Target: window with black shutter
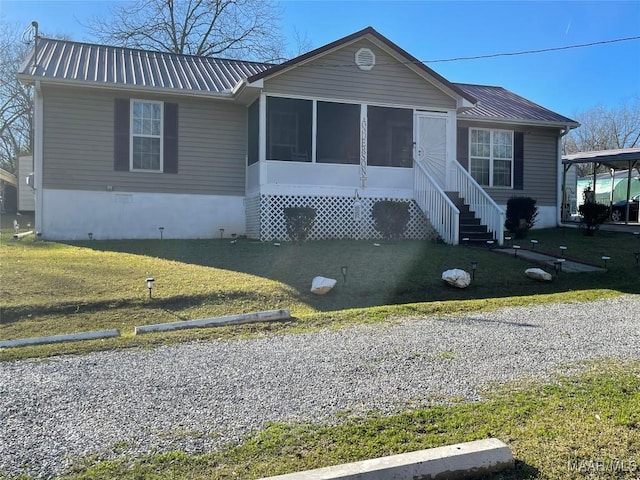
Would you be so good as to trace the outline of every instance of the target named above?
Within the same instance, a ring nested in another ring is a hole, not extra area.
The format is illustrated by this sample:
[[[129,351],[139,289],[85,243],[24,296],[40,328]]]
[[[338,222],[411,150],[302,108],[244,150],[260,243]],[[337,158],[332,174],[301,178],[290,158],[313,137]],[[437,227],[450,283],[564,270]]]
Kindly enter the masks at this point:
[[[115,99],[114,108],[114,169],[120,171],[135,171],[173,173],[178,173],[178,104],[154,101],[131,99]]]

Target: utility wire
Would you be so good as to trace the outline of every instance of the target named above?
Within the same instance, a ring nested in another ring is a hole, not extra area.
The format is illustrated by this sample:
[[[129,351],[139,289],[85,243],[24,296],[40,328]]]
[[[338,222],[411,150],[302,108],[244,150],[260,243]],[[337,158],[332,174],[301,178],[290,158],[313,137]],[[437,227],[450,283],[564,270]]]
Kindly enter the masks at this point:
[[[564,50],[587,47],[599,45],[609,44],[635,40],[639,40],[640,36],[634,36],[636,37],[631,37],[580,44],[558,47],[554,47],[516,52],[508,52],[474,56],[460,57],[447,59],[427,60],[423,61],[423,63],[440,63],[457,61],[468,60],[482,59],[509,56],[514,56],[532,54]]]
[[[636,40],[640,40],[640,36],[630,37],[608,40],[557,47],[552,47],[541,49],[512,52],[506,52],[482,55],[430,60],[420,60],[399,62],[402,64],[422,64],[439,63],[472,60],[511,56],[516,56],[558,51],[602,45],[631,41]],[[307,66],[314,67],[352,67],[354,64],[324,64],[312,63]],[[383,63],[377,63],[378,66],[386,65]],[[388,65],[395,65],[398,63],[393,63]]]

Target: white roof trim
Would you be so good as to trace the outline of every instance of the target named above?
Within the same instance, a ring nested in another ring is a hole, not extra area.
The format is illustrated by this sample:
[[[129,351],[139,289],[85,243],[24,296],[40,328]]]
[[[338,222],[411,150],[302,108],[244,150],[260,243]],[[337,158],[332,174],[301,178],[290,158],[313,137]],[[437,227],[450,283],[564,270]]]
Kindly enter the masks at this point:
[[[487,123],[509,124],[513,125],[532,126],[553,127],[573,129],[579,127],[580,123],[554,122],[538,120],[515,119],[502,117],[500,118],[495,118],[483,116],[460,115],[456,116],[458,121],[469,121]]]
[[[83,80],[54,79],[43,77],[37,77],[30,75],[18,74],[18,80],[25,85],[33,85],[36,81],[44,85],[71,86],[90,88],[96,88],[108,90],[126,91],[165,94],[176,96],[207,98],[222,100],[234,100],[234,95],[230,92],[210,92],[187,90],[176,88],[141,86],[126,84],[119,84],[111,83],[107,84],[96,82],[90,82]]]

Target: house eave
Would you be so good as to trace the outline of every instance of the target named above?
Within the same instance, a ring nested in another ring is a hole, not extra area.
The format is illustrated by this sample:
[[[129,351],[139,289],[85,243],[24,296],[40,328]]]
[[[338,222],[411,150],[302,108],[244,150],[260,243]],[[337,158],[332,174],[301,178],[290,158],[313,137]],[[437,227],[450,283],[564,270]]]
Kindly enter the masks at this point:
[[[116,91],[145,92],[151,94],[162,94],[175,96],[205,98],[218,100],[233,101],[235,97],[232,92],[213,92],[189,90],[171,88],[159,87],[140,86],[124,84],[89,82],[82,80],[54,79],[38,77],[30,75],[18,74],[18,79],[23,85],[28,86],[34,85],[36,81],[40,81],[42,85],[69,86],[85,88],[91,88]]]
[[[231,91],[231,93],[236,101],[244,105],[248,105],[252,103],[260,94],[262,90],[262,81],[250,83],[243,79],[236,84]]]
[[[576,122],[555,122],[539,120],[535,120],[511,118],[485,117],[484,116],[457,115],[457,121],[469,121],[487,123],[492,123],[524,126],[547,127],[552,128],[567,129],[571,130],[579,127],[581,125]]]

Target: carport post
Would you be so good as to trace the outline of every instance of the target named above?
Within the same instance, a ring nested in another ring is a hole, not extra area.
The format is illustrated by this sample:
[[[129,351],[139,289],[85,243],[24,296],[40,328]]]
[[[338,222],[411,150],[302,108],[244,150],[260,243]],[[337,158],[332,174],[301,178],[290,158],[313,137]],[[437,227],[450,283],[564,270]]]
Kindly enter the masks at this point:
[[[627,191],[626,197],[625,218],[625,225],[628,225],[629,221],[630,211],[630,207],[629,203],[631,183],[631,160],[629,160],[628,165]]]

